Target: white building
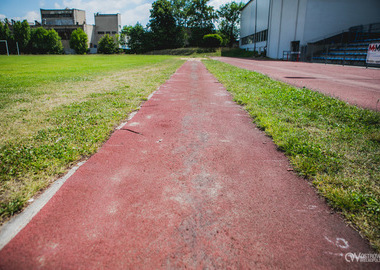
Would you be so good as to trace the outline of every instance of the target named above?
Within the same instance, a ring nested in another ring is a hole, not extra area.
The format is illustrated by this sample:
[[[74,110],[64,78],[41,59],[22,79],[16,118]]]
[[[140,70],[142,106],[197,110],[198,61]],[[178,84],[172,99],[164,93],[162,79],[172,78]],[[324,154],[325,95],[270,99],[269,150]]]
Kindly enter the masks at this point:
[[[261,52],[265,50],[268,57],[276,59],[282,59],[284,51],[299,51],[306,48],[307,44],[322,40],[347,30],[351,27],[376,23],[380,23],[380,0],[274,0],[250,0],[241,11],[241,20],[240,47],[249,50],[254,50]]]

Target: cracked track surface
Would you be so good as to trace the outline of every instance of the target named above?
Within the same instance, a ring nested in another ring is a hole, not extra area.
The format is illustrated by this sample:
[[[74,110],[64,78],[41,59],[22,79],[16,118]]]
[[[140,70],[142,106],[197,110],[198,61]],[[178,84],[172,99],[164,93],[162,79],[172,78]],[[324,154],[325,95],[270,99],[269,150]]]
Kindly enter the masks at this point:
[[[197,269],[237,269],[300,268],[329,269],[370,267],[370,265],[347,263],[343,257],[349,252],[373,253],[366,242],[353,230],[349,227],[320,200],[308,183],[288,170],[289,164],[287,159],[264,134],[255,127],[247,113],[232,101],[231,97],[225,89],[206,69],[200,61],[188,61],[168,80],[124,127],[116,131],[98,153],[91,157],[63,186],[49,202],[34,218],[0,253],[0,269],[105,269],[180,269],[184,268]]]

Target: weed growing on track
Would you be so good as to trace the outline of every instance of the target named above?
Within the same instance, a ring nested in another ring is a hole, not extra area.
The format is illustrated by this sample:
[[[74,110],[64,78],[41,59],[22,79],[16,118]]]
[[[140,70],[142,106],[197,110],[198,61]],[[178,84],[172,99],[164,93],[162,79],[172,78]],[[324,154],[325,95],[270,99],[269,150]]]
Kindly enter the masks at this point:
[[[109,136],[111,131],[134,110],[184,62],[179,59],[165,56],[23,56],[21,57],[1,57],[0,78],[0,223],[14,213],[20,210],[35,193],[44,188],[72,165],[82,158],[93,154]]]
[[[300,175],[310,179],[321,195],[327,199],[331,206],[338,210],[364,234],[368,237],[374,247],[380,251],[380,113],[351,106],[341,101],[307,89],[299,89],[280,82],[275,81],[266,76],[216,61],[205,61],[206,66],[233,95],[236,102],[244,106],[258,126],[271,136],[279,148],[284,151],[289,158],[294,168]]]

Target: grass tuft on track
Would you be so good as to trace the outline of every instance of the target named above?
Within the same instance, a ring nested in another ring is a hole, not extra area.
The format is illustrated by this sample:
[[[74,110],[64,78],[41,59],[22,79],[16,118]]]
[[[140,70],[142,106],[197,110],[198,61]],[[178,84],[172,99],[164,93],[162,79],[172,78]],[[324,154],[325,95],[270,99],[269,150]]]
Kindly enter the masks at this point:
[[[0,56],[0,202],[0,224],[26,205],[28,200],[68,170],[68,168],[80,160],[93,154],[105,141],[116,126],[126,119],[129,113],[135,110],[160,85],[184,62],[180,59],[168,56],[151,56],[90,55],[86,56]]]
[[[287,155],[298,174],[310,180],[321,195],[325,197],[330,205],[341,213],[370,240],[371,244],[379,251],[380,247],[380,113],[348,105],[344,102],[307,89],[300,89],[281,82],[275,81],[266,76],[216,61],[208,60],[204,62],[211,73],[232,93],[235,101],[245,107],[259,128],[265,131],[273,140],[278,147]]]

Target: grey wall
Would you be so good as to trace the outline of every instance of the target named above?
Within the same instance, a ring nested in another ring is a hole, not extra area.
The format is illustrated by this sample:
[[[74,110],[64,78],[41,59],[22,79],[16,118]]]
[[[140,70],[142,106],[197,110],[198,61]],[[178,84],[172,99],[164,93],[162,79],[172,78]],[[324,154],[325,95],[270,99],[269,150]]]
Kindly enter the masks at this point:
[[[371,23],[380,23],[380,0],[309,0],[307,4],[307,9],[304,34],[303,39],[303,43],[319,40],[326,36],[331,36],[349,28],[353,26],[370,24]]]
[[[241,22],[240,37],[242,38],[262,31],[268,29],[268,25],[269,7],[270,0],[253,0],[255,1],[250,1],[242,11],[241,16]],[[254,44],[248,44],[240,46],[246,49],[253,50],[255,46]],[[267,42],[263,42],[257,43],[256,48],[265,47]],[[254,17],[257,15],[257,18]]]
[[[272,58],[282,58],[283,51],[290,50],[290,42],[296,40],[301,40],[303,35],[305,22],[305,18],[307,2],[309,0],[274,0],[271,2],[271,6],[268,47],[267,55]]]
[[[96,47],[98,43],[101,38],[106,34],[113,36],[120,33],[121,29],[121,15],[119,14],[95,14],[95,23],[94,32],[93,43]]]

